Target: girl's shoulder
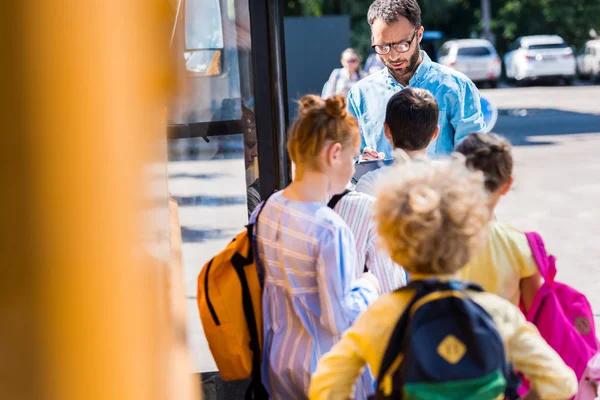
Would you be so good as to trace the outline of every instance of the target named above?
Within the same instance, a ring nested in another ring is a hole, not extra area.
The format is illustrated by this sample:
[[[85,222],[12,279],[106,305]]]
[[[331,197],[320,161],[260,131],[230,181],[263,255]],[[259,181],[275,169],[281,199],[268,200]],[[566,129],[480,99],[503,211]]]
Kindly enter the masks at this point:
[[[495,235],[501,236],[514,237],[520,238],[521,237],[525,237],[524,233],[521,231],[504,222],[498,221],[490,221],[488,226],[491,233]]]
[[[342,217],[336,212],[325,204],[317,209],[315,216],[317,223],[323,227],[333,232],[339,232],[350,231],[346,223]]]
[[[278,191],[269,196],[267,200],[260,203],[254,211],[250,219],[250,223],[256,223],[256,219],[259,214],[261,219],[265,217],[270,219],[274,218],[278,219],[284,216],[288,219],[292,219],[297,221],[299,225],[308,228],[314,225],[317,230],[324,230],[334,232],[342,231],[349,229],[343,219],[333,210],[323,203],[313,202],[305,202],[290,200],[283,195],[283,191]]]
[[[336,78],[336,79],[340,77],[342,73],[343,69],[344,68],[334,68],[330,76],[332,78]]]
[[[469,294],[472,300],[482,307],[492,318],[501,334],[506,333],[507,327],[512,327],[508,330],[513,330],[526,323],[525,319],[520,309],[509,301],[493,293],[487,292],[471,292]],[[504,332],[501,328],[501,326],[505,327]]]
[[[515,228],[508,224],[498,221],[492,221],[488,224],[490,245],[497,249],[501,248],[523,256],[531,256],[531,250],[525,233]]]

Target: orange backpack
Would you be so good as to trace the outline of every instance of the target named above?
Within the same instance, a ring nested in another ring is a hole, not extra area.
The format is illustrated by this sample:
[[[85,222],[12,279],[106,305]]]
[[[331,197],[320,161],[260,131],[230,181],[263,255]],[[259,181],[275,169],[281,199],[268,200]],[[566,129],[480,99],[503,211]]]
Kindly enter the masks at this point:
[[[262,283],[259,278],[259,270],[252,243],[254,228],[258,223],[260,215],[268,200],[268,197],[263,203],[256,217],[254,224],[247,225],[246,230],[238,234],[229,245],[206,264],[198,277],[197,298],[199,312],[206,338],[222,379],[228,381],[253,378],[245,397],[254,394],[253,400],[267,399],[268,395],[261,381],[261,360],[263,344],[262,297]],[[347,190],[333,197],[327,205],[332,209],[349,191]]]
[[[246,230],[238,234],[229,245],[206,264],[198,277],[197,298],[200,317],[206,338],[222,379],[228,381],[252,378],[252,382],[249,387],[246,396],[253,394],[255,400],[269,398],[261,382],[261,362],[263,331],[262,316],[262,287],[259,277],[253,247],[253,230],[266,203],[266,200],[258,213],[254,224],[247,225]]]

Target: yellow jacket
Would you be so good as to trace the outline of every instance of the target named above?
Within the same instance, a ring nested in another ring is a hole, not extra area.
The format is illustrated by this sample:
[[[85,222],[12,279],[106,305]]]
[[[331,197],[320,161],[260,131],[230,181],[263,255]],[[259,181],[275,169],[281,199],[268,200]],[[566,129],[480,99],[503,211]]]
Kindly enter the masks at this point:
[[[322,357],[311,379],[309,394],[310,400],[346,400],[350,398],[353,385],[365,366],[370,367],[374,376],[378,377],[380,365],[394,327],[413,296],[410,292],[394,292],[380,298],[368,308],[330,351]],[[577,378],[573,372],[539,334],[535,326],[527,322],[519,309],[508,301],[490,293],[481,293],[469,292],[470,297],[491,315],[504,342],[508,360],[530,380],[532,388],[544,399],[569,399],[576,393],[578,386]],[[412,276],[414,280],[425,276]],[[446,280],[452,277],[437,277]]]

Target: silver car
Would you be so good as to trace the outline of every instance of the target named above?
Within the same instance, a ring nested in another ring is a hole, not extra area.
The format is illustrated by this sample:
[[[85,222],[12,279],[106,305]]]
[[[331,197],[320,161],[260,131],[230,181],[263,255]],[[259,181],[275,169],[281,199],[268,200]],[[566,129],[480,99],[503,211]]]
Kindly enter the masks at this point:
[[[496,50],[490,41],[482,39],[462,39],[448,41],[442,45],[439,51],[439,63],[446,66],[453,68],[463,73],[475,83],[486,83],[493,88],[497,87],[501,73],[502,65]]]

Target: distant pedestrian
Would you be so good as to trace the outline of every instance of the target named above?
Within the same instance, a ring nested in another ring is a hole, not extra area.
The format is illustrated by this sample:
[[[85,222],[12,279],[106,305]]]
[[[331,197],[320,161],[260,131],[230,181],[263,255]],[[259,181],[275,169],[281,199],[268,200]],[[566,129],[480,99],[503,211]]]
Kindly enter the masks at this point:
[[[325,98],[338,94],[342,95],[346,97],[353,85],[366,76],[360,65],[361,59],[358,53],[353,48],[348,48],[342,53],[341,60],[342,68],[334,69],[329,78],[323,90],[322,97]]]

